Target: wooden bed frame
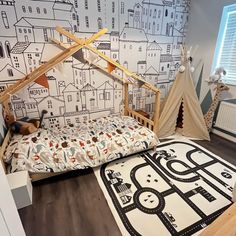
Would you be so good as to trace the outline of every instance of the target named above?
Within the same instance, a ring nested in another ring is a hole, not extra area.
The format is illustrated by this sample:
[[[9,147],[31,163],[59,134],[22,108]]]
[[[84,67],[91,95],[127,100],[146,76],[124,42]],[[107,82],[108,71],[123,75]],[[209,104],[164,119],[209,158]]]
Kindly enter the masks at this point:
[[[131,116],[132,117],[142,124],[146,127],[154,131],[157,126],[157,120],[156,122],[153,120],[147,118],[133,110],[132,110],[127,107],[125,107],[125,115]],[[0,160],[4,169],[4,170],[7,175],[6,163],[4,163],[4,159],[3,161],[5,151],[11,140],[13,134],[9,129],[8,131],[1,146],[0,147]],[[30,177],[32,182],[48,178],[59,175],[63,174],[70,171],[63,171],[65,172],[51,173],[29,173]],[[154,149],[156,148],[155,146]]]
[[[151,84],[147,82],[140,76],[130,71],[126,68],[117,62],[108,57],[98,50],[90,45],[93,42],[108,31],[105,28],[101,30],[87,39],[81,39],[72,34],[61,27],[56,27],[56,31],[71,40],[75,44],[68,46],[62,43],[55,39],[50,40],[55,43],[64,50],[55,56],[46,63],[41,65],[36,69],[26,76],[19,80],[14,84],[6,88],[0,95],[0,103],[4,104],[5,111],[10,112],[9,104],[9,100],[10,96],[26,86],[30,83],[34,81],[41,76],[51,69],[57,64],[63,61],[67,58],[74,55],[77,51],[83,48],[90,51],[95,54],[100,58],[106,61],[114,67],[122,71],[127,77],[132,78],[131,82],[114,74],[110,74],[107,69],[97,64],[93,60],[92,62],[87,60],[88,62],[109,75],[111,78],[115,78],[124,84],[124,116],[130,116],[137,120],[146,127],[153,131],[154,133],[158,133],[159,116],[160,106],[160,92],[158,88]],[[154,114],[152,119],[148,119],[141,114],[129,108],[129,103],[128,99],[129,95],[129,90],[128,88],[129,84],[141,84],[140,88],[148,89],[155,93],[156,96],[155,101]],[[3,159],[4,153],[11,139],[12,135],[10,132],[8,132],[0,149],[0,159],[6,172],[5,164],[3,163]],[[66,172],[62,172],[58,173],[35,173],[30,175],[33,181],[44,179],[53,176],[61,174]]]

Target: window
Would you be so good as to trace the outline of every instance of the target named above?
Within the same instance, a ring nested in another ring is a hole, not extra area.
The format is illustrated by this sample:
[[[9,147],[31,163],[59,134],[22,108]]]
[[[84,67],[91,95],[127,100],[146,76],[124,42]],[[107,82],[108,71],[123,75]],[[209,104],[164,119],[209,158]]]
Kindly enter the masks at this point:
[[[26,10],[25,6],[22,6],[22,10],[25,14]]]
[[[5,43],[5,45],[7,56],[8,57],[10,57],[10,51],[11,49],[10,44],[7,40]]]
[[[97,0],[97,4],[98,12],[101,12],[101,4],[100,0]]]
[[[156,18],[157,12],[157,10],[155,8],[154,11],[153,18]]]
[[[27,33],[27,31],[28,30],[24,29],[24,33]]]
[[[8,29],[9,28],[9,24],[6,12],[4,11],[1,12],[2,19],[4,26],[4,27]]]
[[[11,69],[7,69],[8,75],[9,77],[13,77],[13,70]]]
[[[115,19],[116,18],[112,17],[112,29],[116,28],[115,27]]]
[[[236,4],[231,5],[227,6],[224,7],[219,31],[217,41],[215,53],[212,67],[212,71],[216,69],[215,68],[223,66],[226,72],[226,75],[222,77],[223,81],[229,84],[235,84],[236,86],[236,66],[235,68],[236,60],[236,56],[235,58],[236,50]]]
[[[31,14],[32,12],[32,7],[30,6],[28,6],[28,9]]]
[[[2,43],[0,41],[0,58],[4,58],[4,53]]]
[[[89,28],[89,20],[88,16],[85,16],[85,19],[86,27]]]
[[[115,11],[115,2],[112,2],[112,13],[116,12]]]
[[[72,15],[72,19],[75,20],[76,20],[76,14],[74,12]]]
[[[47,14],[47,10],[48,9],[44,8],[43,9],[44,14]]]
[[[88,0],[85,0],[85,9],[88,9]]]
[[[97,19],[98,27],[99,30],[103,28],[102,25],[102,19],[100,17]]]
[[[169,16],[168,15],[168,10],[166,8],[165,13],[165,17]]]
[[[19,29],[19,33],[22,33],[22,29],[20,27]]]
[[[124,14],[124,2],[121,2],[121,14]]]
[[[75,7],[78,8],[78,0],[74,0]]]
[[[67,98],[68,102],[71,102],[72,100],[72,95],[68,95]]]
[[[47,43],[48,40],[48,37],[47,30],[45,27],[43,30],[44,39]]]
[[[111,96],[110,98],[110,92],[105,92],[105,100],[110,100]]]
[[[37,6],[36,10],[39,15],[40,13],[40,8],[38,7]]]
[[[104,100],[104,93],[100,93],[102,94],[99,94],[99,98],[100,100]]]

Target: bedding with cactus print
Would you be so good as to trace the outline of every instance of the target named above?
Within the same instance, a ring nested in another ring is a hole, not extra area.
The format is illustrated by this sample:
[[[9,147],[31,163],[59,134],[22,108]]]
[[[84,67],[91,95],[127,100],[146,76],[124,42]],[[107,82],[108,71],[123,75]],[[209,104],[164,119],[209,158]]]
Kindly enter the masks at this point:
[[[31,172],[59,172],[68,170],[81,169],[98,166],[109,161],[135,153],[152,148],[158,144],[158,139],[152,131],[142,125],[132,118],[127,116],[113,117],[107,117],[67,126],[50,129],[40,129],[35,133],[28,135],[14,135],[5,153],[5,161],[10,164],[9,172],[14,172],[24,170]]]

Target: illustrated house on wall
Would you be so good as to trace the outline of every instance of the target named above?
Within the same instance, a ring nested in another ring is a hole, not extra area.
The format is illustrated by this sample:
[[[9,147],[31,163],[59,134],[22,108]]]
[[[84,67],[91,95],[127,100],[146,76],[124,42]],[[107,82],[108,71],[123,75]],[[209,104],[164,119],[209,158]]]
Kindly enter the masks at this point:
[[[14,25],[17,20],[15,13],[14,15],[15,10],[14,1],[12,0],[2,0],[0,3],[1,14],[0,17],[0,27],[1,31],[0,42],[0,63],[3,59],[5,64],[6,63],[10,63],[10,52],[12,47],[16,42],[16,35]]]
[[[4,91],[5,89],[6,88],[13,84],[18,80],[23,78],[26,75],[24,74],[15,68],[13,67],[9,64],[7,64],[0,72],[0,76],[1,80],[0,81],[0,92]]]
[[[27,116],[27,114],[24,101],[23,100],[23,99],[15,95],[13,95],[11,99],[12,103],[11,102],[11,106],[13,106],[12,110],[14,111],[14,114],[17,119],[19,119]]]
[[[68,40],[66,37],[61,34],[60,34],[55,30],[58,25],[62,26],[65,29],[71,32],[72,31],[72,27],[69,21],[63,20],[55,20],[45,19],[31,18],[23,17],[15,24],[17,36],[17,40],[20,42],[36,42],[38,43],[43,42],[41,43],[49,42],[49,38],[54,38],[62,42],[66,43]],[[35,38],[36,36],[37,34],[37,39]]]
[[[76,11],[73,5],[70,1],[66,0],[57,0],[53,5],[52,10],[53,8],[54,18],[57,19],[64,20],[68,20],[72,23],[73,31],[76,32],[78,31],[77,16]]]
[[[24,102],[25,105],[26,115],[31,118],[38,118],[39,116],[39,110],[38,110],[39,108],[37,102],[34,98],[26,98]]]
[[[119,60],[119,32],[113,31],[112,31],[110,35],[111,49],[111,55],[110,55],[112,59],[116,61],[117,60]]]
[[[45,123],[46,123],[48,127],[59,126],[59,124],[62,125],[64,124],[64,119],[63,119],[65,103],[61,100],[55,97],[48,96],[39,101],[38,103],[38,107],[40,115],[42,111],[42,110],[46,109],[48,112],[49,113],[45,114]]]
[[[73,65],[74,81],[74,85],[79,88],[81,89],[82,88],[88,83],[91,83],[91,74],[94,74],[95,72],[95,67],[92,65],[87,64],[89,63],[83,64],[85,63],[78,63]]]
[[[125,27],[122,32],[120,36],[120,63],[124,65],[127,68],[132,71],[136,71],[137,67],[137,62],[141,60],[141,61],[145,61],[146,57],[146,53],[147,43],[148,41],[145,33],[142,29],[138,29]],[[135,54],[136,55],[135,59],[133,56],[131,56]]]
[[[97,88],[98,98],[99,99],[98,103],[99,109],[109,109],[114,110],[114,87],[108,82],[110,81],[107,81],[102,84],[102,85]]]
[[[77,87],[70,83],[66,87],[63,91],[64,100],[65,102],[65,113],[78,112],[82,110],[82,101],[81,97],[80,92]]]
[[[155,70],[159,71],[160,59],[162,48],[154,41],[148,45],[147,50],[147,59],[146,57],[147,64],[147,68],[151,67],[150,66],[154,67]]]
[[[109,57],[111,57],[111,43],[100,43],[97,48],[97,49],[103,53],[105,55]]]
[[[48,88],[46,88],[43,86],[37,83],[33,83],[32,85],[28,87],[28,91],[30,98],[39,99],[49,96],[49,93]]]
[[[175,17],[175,12],[173,6],[173,1],[165,1],[159,0],[155,1],[151,0],[146,2],[143,1],[142,6],[143,4],[142,18],[143,22],[142,27],[145,31],[146,33],[155,35],[159,35],[173,36],[174,25]]]
[[[28,47],[30,43],[28,42],[17,42],[13,47],[11,50],[11,60],[14,67],[20,70],[24,73],[27,74],[27,71],[25,59],[23,54],[24,50]]]
[[[40,65],[40,60],[44,46],[44,44],[40,43],[35,43],[21,42],[17,42],[12,49],[11,54],[11,58],[13,63],[15,67],[20,69],[22,71],[27,74],[31,72],[35,69]]]
[[[159,82],[167,82],[169,79],[169,74],[173,59],[171,54],[162,54],[160,60],[160,67],[159,78]]]

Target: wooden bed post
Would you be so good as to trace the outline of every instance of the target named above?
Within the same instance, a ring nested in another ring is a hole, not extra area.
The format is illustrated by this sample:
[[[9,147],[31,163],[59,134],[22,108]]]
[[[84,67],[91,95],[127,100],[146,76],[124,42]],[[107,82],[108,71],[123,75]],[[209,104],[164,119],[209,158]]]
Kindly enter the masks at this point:
[[[155,102],[154,110],[153,123],[154,121],[153,132],[156,134],[158,134],[159,128],[159,121],[160,105],[160,92],[158,91],[154,92],[156,93]]]
[[[124,83],[124,115],[127,116],[128,116],[128,111],[129,105],[128,96],[129,98],[128,93],[128,83]]]

